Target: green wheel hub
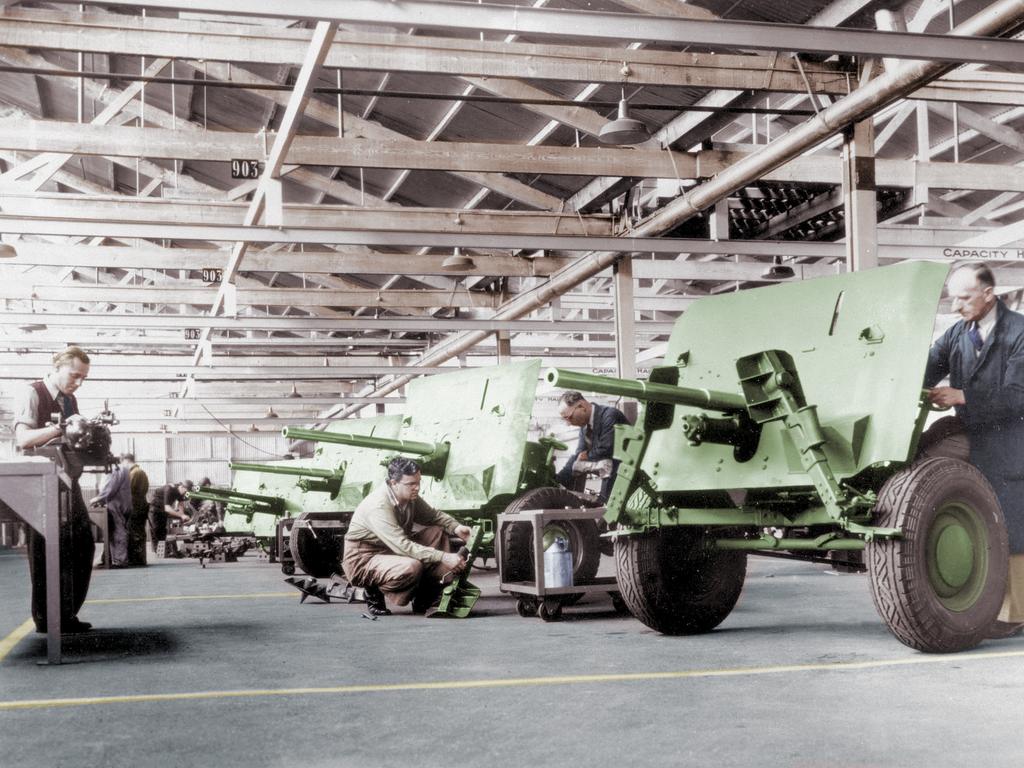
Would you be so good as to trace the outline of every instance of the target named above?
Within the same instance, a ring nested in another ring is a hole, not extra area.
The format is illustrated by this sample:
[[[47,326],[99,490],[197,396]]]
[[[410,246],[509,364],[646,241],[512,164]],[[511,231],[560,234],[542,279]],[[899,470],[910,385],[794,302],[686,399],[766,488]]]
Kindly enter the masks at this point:
[[[964,611],[974,605],[984,588],[988,566],[988,545],[985,527],[975,511],[970,506],[959,503],[950,503],[939,509],[927,536],[926,545],[929,581],[941,603],[950,611]]]

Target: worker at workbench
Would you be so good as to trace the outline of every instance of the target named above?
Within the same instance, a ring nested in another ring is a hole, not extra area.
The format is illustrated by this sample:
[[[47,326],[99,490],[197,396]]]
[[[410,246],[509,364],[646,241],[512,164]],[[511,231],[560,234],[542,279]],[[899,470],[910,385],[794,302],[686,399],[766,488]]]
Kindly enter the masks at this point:
[[[342,564],[345,576],[354,586],[364,587],[369,612],[375,615],[390,615],[385,598],[402,607],[412,601],[413,613],[425,613],[440,597],[445,576],[462,572],[467,563],[462,556],[451,551],[449,534],[467,540],[472,530],[449,515],[433,508],[419,496],[421,477],[419,465],[412,459],[397,457],[388,464],[386,482],[372,492],[356,507],[346,535]]]
[[[189,517],[185,509],[185,497],[188,491],[192,489],[192,482],[187,480],[176,483],[169,483],[155,490],[150,502],[149,519],[152,551],[157,552],[159,542],[166,540],[169,517],[179,520],[183,524],[189,521]]]
[[[75,392],[88,376],[91,360],[83,350],[75,346],[70,346],[53,356],[53,367],[43,380],[33,382],[16,393],[14,408],[14,429],[17,448],[22,451],[41,446],[62,436],[61,428],[51,423],[52,414],[60,413],[65,418],[79,413]],[[70,490],[71,552],[60,562],[61,632],[67,634],[91,630],[91,624],[80,620],[77,615],[85,599],[90,583],[95,549],[87,508],[77,479],[72,479]],[[31,609],[37,632],[47,632],[45,542],[42,535],[28,527],[28,555],[32,588]]]

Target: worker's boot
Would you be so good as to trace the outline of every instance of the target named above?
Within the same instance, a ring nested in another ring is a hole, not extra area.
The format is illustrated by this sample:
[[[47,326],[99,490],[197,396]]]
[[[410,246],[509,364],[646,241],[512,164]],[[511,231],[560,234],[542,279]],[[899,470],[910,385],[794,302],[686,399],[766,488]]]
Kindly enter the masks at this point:
[[[387,608],[385,598],[383,592],[376,586],[368,586],[364,588],[364,592],[368,613],[374,616],[386,616],[391,615],[391,611]]]
[[[432,579],[426,578],[421,581],[412,601],[412,612],[415,614],[424,614],[432,607],[436,607],[439,602],[443,588],[443,585],[439,583],[433,583]]]

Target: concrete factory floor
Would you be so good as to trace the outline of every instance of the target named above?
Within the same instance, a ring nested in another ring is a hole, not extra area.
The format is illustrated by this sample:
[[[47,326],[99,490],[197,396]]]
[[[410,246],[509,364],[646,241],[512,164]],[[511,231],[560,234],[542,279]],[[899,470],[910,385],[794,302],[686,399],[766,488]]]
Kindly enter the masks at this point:
[[[200,567],[196,560],[158,561],[144,569],[97,571],[82,617],[97,626],[91,634],[65,639],[66,666],[44,667],[45,639],[26,630],[28,578],[24,554],[0,550],[0,765],[22,768],[107,768],[165,766],[363,766],[717,766],[951,766],[1020,766],[1024,760],[1024,638],[986,643],[974,651],[953,656],[923,656],[896,643],[876,616],[864,575],[836,574],[821,566],[752,557],[741,604],[717,631],[700,637],[667,638],[614,613],[606,597],[591,597],[555,624],[516,615],[515,601],[498,593],[494,571],[475,575],[485,594],[468,620],[428,620],[402,612],[373,622],[362,618],[360,605],[300,603],[277,567],[251,553],[238,562]]]

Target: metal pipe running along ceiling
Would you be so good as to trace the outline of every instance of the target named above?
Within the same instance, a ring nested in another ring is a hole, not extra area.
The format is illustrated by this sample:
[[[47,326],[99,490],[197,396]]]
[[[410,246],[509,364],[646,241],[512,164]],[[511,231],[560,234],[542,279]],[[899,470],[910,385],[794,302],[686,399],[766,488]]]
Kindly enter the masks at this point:
[[[918,61],[908,63],[869,82],[849,95],[837,101],[806,122],[794,128],[758,152],[727,168],[718,175],[670,203],[634,228],[630,235],[634,237],[655,237],[671,229],[850,125],[943,74],[953,66],[944,62]],[[493,319],[515,319],[544,305],[611,265],[619,258],[619,252],[604,251],[587,254],[552,275],[546,284],[514,298],[496,312]],[[1001,0],[956,27],[947,37],[1008,34],[1024,25],[1024,0]],[[483,340],[486,334],[479,332],[466,332],[450,339],[422,356],[416,365],[437,365],[454,357]],[[367,393],[379,396],[393,392],[412,380],[413,376],[404,375]],[[346,416],[359,412],[359,407],[350,407],[335,415]]]

